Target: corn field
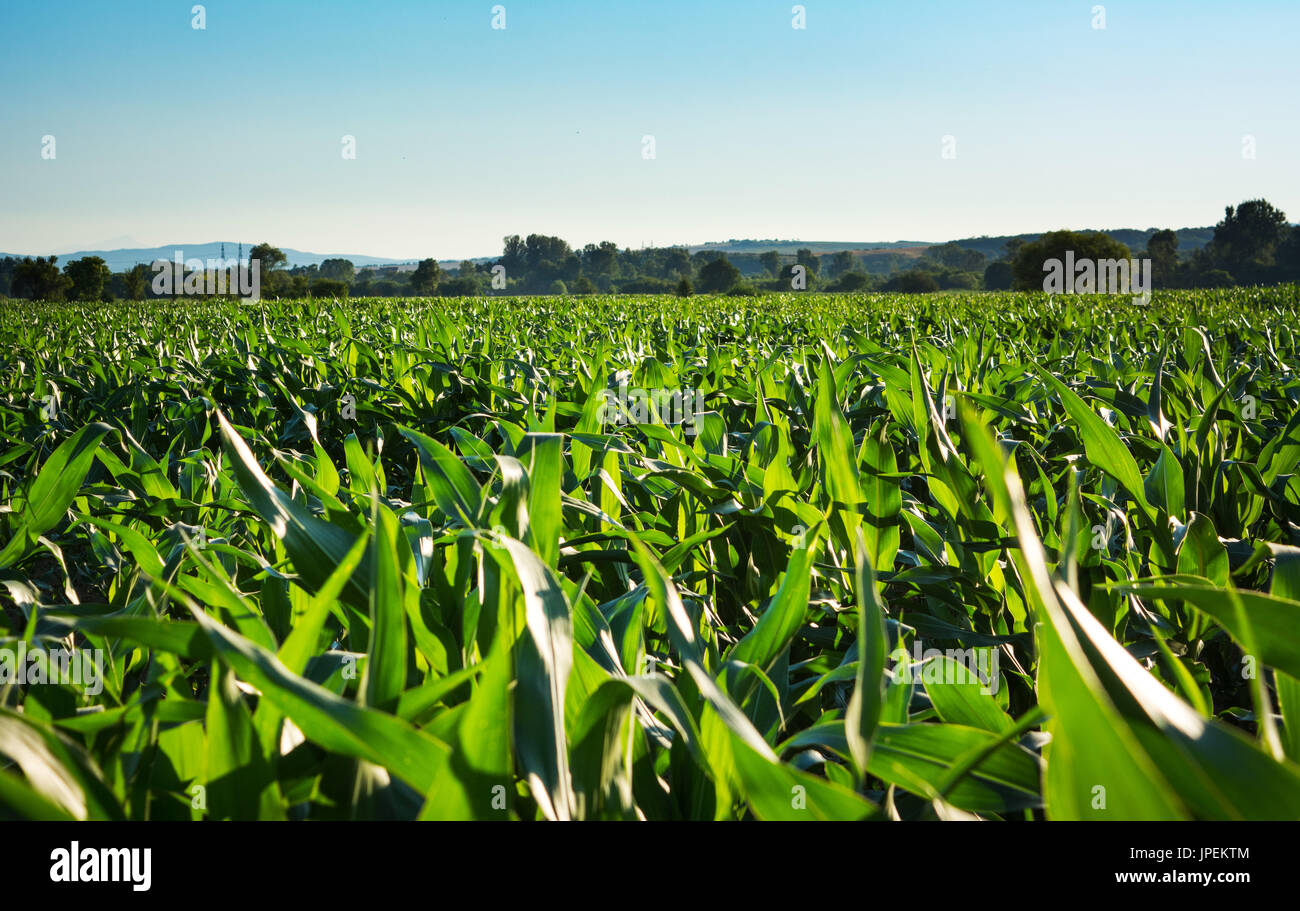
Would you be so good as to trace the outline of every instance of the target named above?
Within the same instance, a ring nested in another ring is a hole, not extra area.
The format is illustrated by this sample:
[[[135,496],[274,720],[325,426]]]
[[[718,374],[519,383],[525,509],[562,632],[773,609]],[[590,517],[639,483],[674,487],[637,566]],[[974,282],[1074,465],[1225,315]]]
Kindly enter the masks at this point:
[[[77,304],[8,302],[0,315],[0,819],[864,820],[1298,819],[1300,808],[1300,287],[1156,293],[1150,304],[1048,294],[668,296]]]

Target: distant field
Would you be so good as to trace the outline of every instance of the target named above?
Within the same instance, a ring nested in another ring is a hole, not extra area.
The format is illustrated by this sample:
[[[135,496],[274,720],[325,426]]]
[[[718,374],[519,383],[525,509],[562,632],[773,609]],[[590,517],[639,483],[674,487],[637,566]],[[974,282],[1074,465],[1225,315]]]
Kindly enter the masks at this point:
[[[1117,298],[1003,294],[714,297],[584,297],[78,304],[6,303],[0,320],[0,818],[1247,819],[1300,818],[1300,288],[1157,293],[1145,308]],[[93,672],[67,679],[68,647]]]

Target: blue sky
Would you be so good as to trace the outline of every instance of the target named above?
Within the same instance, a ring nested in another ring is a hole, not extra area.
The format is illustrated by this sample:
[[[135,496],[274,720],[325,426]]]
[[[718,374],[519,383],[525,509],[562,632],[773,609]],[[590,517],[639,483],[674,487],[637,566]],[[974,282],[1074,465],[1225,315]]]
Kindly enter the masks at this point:
[[[805,0],[806,30],[792,29],[792,2],[712,0],[504,0],[506,29],[492,29],[492,1],[210,0],[204,30],[192,29],[191,0],[135,2],[2,0],[0,9],[0,251],[38,254],[113,245],[262,240],[302,250],[445,258],[496,254],[506,233],[556,233],[576,245],[607,239],[633,246],[751,237],[814,240],[932,240],[1059,228],[1213,225],[1226,205],[1262,195],[1300,221],[1300,97],[1294,70],[1300,11],[1295,0],[1106,2],[1104,30],[1094,29],[1094,1]],[[343,135],[355,136],[356,159],[341,157]],[[55,159],[42,158],[42,136],[55,136]],[[956,158],[942,158],[942,137],[954,137]],[[1256,158],[1242,158],[1246,135],[1255,137]],[[642,157],[645,135],[654,136],[655,158]]]

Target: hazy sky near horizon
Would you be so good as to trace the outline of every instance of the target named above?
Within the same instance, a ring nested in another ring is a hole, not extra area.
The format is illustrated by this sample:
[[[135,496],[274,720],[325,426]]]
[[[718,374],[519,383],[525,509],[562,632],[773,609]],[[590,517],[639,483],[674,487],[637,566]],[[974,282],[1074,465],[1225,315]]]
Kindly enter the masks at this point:
[[[506,28],[493,29],[493,0],[274,0],[210,0],[204,30],[193,29],[192,1],[4,0],[0,5],[0,251],[23,254],[215,241],[261,242],[315,252],[446,259],[499,254],[504,234],[554,233],[576,246],[607,239],[628,246],[756,238],[863,241],[943,239],[1058,229],[1213,225],[1228,204],[1263,196],[1300,221],[1300,104],[1295,67],[1300,5],[1296,0],[1115,0],[1105,3],[1105,30],[1094,28],[1096,2],[1068,0],[805,1],[806,29],[792,29],[793,3],[761,0],[503,0]],[[342,137],[355,136],[355,159],[344,159]],[[1254,137],[1255,158],[1242,156],[1246,136]],[[646,135],[654,136],[654,158],[644,157]]]

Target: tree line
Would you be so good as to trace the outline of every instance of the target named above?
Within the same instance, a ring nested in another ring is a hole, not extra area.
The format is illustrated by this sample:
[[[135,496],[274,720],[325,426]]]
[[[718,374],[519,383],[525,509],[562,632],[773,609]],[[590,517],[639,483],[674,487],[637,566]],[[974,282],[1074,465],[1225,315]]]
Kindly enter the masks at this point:
[[[890,253],[866,258],[848,250],[817,256],[807,247],[791,255],[772,251],[740,253],[670,247],[631,249],[607,241],[574,249],[562,238],[538,234],[506,236],[501,257],[483,262],[464,260],[454,269],[444,269],[433,257],[422,260],[412,269],[373,267],[358,269],[347,259],[327,259],[318,265],[289,267],[284,252],[266,242],[252,248],[248,260],[259,262],[262,297],[451,296],[620,293],[718,293],[745,295],[773,291],[895,291],[921,293],[948,290],[1042,289],[1045,263],[1071,250],[1076,260],[1151,259],[1155,288],[1219,287],[1300,281],[1300,226],[1291,225],[1283,212],[1261,198],[1228,207],[1205,247],[1185,254],[1178,250],[1178,235],[1172,230],[1156,231],[1139,252],[1102,232],[1054,231],[1028,242],[1013,237],[996,259],[955,241],[929,247],[921,254]],[[113,300],[169,296],[154,292],[154,270],[145,263],[114,273],[100,257],[85,257],[59,266],[53,257],[0,258],[0,296],[48,300]]]
[[[1034,289],[1043,287],[1044,263],[1072,250],[1076,259],[1151,259],[1154,288],[1211,288],[1244,285],[1262,285],[1300,281],[1300,226],[1289,224],[1286,214],[1261,198],[1226,207],[1223,219],[1215,225],[1213,236],[1205,246],[1187,255],[1180,255],[1177,233],[1168,229],[1153,233],[1142,251],[1130,251],[1128,246],[1101,232],[1053,231],[1030,243],[1012,243],[1003,258],[989,266],[985,274],[985,287],[996,288]]]

